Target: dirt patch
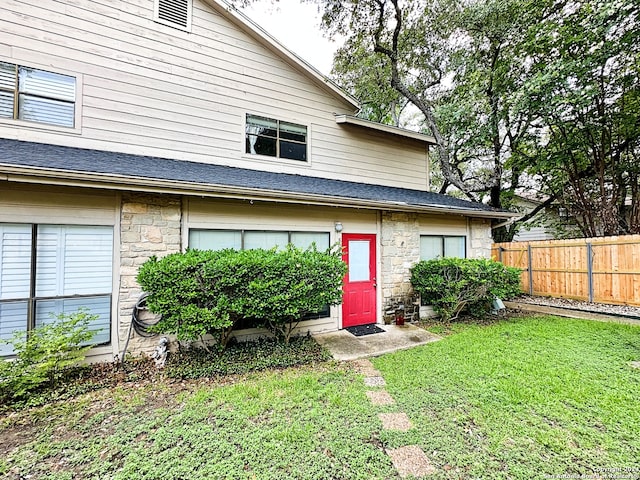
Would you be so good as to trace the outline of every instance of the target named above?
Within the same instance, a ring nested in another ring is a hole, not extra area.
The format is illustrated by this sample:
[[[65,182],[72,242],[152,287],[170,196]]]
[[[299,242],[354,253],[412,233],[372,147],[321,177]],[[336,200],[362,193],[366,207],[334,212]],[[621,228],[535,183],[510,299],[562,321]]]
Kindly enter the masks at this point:
[[[374,376],[372,377],[365,377],[364,382],[367,387],[381,387],[386,385],[386,383],[383,377],[379,376]]]

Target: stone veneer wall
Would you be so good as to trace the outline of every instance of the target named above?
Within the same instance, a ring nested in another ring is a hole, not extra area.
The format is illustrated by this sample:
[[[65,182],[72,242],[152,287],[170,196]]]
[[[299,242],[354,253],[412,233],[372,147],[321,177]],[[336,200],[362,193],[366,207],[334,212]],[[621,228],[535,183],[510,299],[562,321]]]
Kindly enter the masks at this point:
[[[382,270],[380,274],[382,280],[379,284],[382,289],[382,309],[401,297],[405,298],[413,293],[410,283],[410,268],[420,260],[420,224],[418,214],[412,213],[383,212],[381,224],[382,231],[381,248],[381,258]],[[490,258],[492,241],[491,234],[491,221],[487,219],[469,219],[470,228],[467,258]]]
[[[136,280],[139,266],[152,256],[162,257],[168,254],[181,251],[181,226],[182,204],[180,197],[165,195],[124,193],[122,197],[121,211],[120,280],[119,303],[119,352],[124,348],[131,322],[132,310],[142,291]],[[129,353],[151,352],[157,344],[157,338],[143,338],[133,333],[128,348]]]
[[[420,226],[417,213],[390,212],[382,212],[381,227],[381,269],[380,276],[382,281],[379,283],[382,289],[382,308],[394,298],[403,297],[411,293],[410,276],[410,268],[420,259]]]
[[[491,234],[491,220],[485,219],[474,218],[470,220],[470,230],[471,228],[469,247],[468,258],[491,258],[491,247],[493,242]]]

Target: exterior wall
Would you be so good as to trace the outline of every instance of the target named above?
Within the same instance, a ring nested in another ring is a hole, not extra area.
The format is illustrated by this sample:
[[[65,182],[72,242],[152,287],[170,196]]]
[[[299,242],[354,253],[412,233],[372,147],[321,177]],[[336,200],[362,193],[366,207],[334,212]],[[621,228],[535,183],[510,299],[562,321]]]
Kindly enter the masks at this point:
[[[343,233],[377,233],[377,213],[373,211],[342,208],[316,207],[258,202],[225,201],[201,199],[189,199],[185,214],[185,227],[183,233],[183,244],[188,247],[188,232],[190,228],[207,229],[264,230],[329,232],[331,245],[341,240],[341,234],[335,233],[335,223],[339,221],[344,227]],[[331,307],[330,317],[302,322],[298,330],[305,333],[309,331],[313,333],[336,330],[341,327],[341,306]],[[237,333],[238,338],[259,334],[259,330],[245,330]]]
[[[182,198],[175,196],[127,193],[122,196],[120,219],[121,229],[120,261],[119,305],[117,326],[119,335],[118,352],[122,351],[129,335],[133,309],[142,292],[136,280],[138,269],[147,259],[154,255],[158,257],[181,251]],[[128,347],[128,352],[151,352],[157,344],[158,338],[143,338],[132,332]]]
[[[213,1],[194,0],[191,33],[153,22],[153,0],[76,0],[72,2],[61,0],[4,0],[0,20],[0,60],[76,76],[78,89],[77,126],[69,129],[0,118],[0,137],[256,169],[420,189],[427,189],[427,153],[424,143],[335,123],[334,113],[353,113],[354,106],[284,57],[277,54],[226,18],[225,9],[215,10]],[[305,125],[308,129],[309,162],[302,162],[244,154],[244,122],[247,112]]]
[[[468,258],[491,258],[491,250],[493,242],[491,231],[491,221],[487,219],[469,219],[469,227],[470,233],[468,243],[469,248],[468,253]]]
[[[113,226],[113,246],[119,245],[119,200],[117,194],[110,192],[98,192],[86,189],[19,184],[3,182],[0,192],[0,223],[35,224]],[[114,316],[112,312],[111,345],[97,347],[91,350],[92,357],[111,361],[115,352],[114,346],[117,341],[117,327],[113,322]],[[113,252],[113,276],[111,309],[114,313],[118,307],[118,273],[119,253],[116,246]]]

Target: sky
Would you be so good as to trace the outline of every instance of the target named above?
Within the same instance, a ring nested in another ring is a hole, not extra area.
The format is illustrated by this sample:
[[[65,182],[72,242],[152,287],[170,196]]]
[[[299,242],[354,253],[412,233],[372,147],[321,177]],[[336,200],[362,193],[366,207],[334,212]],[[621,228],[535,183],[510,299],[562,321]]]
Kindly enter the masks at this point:
[[[242,9],[245,14],[264,29],[286,47],[295,53],[322,73],[328,75],[331,70],[333,53],[339,45],[324,37],[320,30],[320,15],[317,10],[317,6],[296,0],[258,0],[246,8]]]

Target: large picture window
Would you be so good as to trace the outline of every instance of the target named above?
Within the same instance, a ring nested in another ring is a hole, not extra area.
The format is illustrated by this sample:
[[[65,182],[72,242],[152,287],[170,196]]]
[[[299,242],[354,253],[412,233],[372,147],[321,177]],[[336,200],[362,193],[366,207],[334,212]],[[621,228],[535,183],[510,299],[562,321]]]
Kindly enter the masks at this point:
[[[466,258],[466,236],[424,235],[420,236],[420,260],[428,260],[445,257],[451,257]]]
[[[330,234],[326,232],[265,231],[221,230],[190,229],[189,234],[189,247],[194,249],[207,250],[220,250],[228,248],[238,250],[255,249],[259,248],[266,249],[274,248],[282,249],[291,244],[299,248],[306,249],[314,244],[319,251],[329,250],[330,246]],[[303,317],[304,320],[328,317],[331,311],[328,304],[321,311]],[[238,329],[254,327],[250,321],[239,323]]]
[[[286,159],[305,161],[307,160],[307,127],[305,126],[260,116],[247,114],[246,119],[246,139],[245,152],[249,154],[254,154]]]
[[[102,226],[79,226],[12,224],[0,224],[0,339],[6,340],[16,332],[24,332],[52,321],[52,315],[75,312],[81,307],[87,308],[91,314],[99,316],[93,323],[89,327],[97,332],[92,341],[96,345],[110,342],[112,279],[113,228]],[[10,346],[0,344],[0,355],[11,355]]]
[[[0,62],[0,117],[15,119],[66,127],[74,127],[75,121],[76,79],[74,77],[27,67],[4,62]]]
[[[306,232],[272,231],[230,230],[190,229],[189,234],[189,247],[194,249],[207,250],[220,250],[228,248],[239,250],[255,249],[260,248],[264,249],[277,248],[281,249],[291,244],[299,248],[308,249],[313,243],[320,252],[330,248],[330,236],[328,232]]]

